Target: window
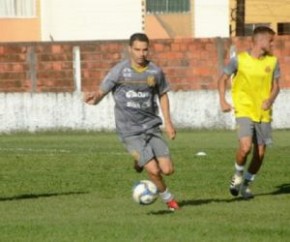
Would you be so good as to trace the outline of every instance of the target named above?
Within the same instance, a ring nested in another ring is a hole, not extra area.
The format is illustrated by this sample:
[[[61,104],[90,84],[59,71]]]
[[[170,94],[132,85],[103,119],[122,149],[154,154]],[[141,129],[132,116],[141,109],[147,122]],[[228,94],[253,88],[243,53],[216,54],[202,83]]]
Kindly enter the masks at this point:
[[[8,18],[27,17],[35,17],[36,15],[36,13],[35,0],[0,0],[0,18]]]
[[[268,23],[255,23],[253,24],[245,24],[245,28],[244,31],[245,29],[245,34],[243,35],[247,36],[251,36],[253,33],[253,31],[256,27],[261,26],[266,26],[270,27],[270,24]]]
[[[190,10],[190,0],[146,0],[146,12],[149,13],[176,13],[189,12]]]
[[[290,35],[290,23],[278,23],[277,30],[278,28],[278,35]]]

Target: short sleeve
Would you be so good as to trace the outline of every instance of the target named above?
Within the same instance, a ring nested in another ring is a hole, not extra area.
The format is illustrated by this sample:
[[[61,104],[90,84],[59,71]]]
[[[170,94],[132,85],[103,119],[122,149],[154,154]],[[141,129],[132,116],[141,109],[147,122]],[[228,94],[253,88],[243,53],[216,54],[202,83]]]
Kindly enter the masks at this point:
[[[279,61],[277,60],[274,70],[273,77],[273,79],[278,79],[280,77],[281,73],[280,68]]]
[[[158,91],[159,95],[161,95],[169,91],[170,89],[170,87],[166,79],[164,72],[161,69],[158,76],[159,80],[158,85]]]
[[[115,86],[118,81],[119,77],[120,69],[118,65],[114,67],[107,73],[107,74],[103,80],[100,87],[103,92],[105,93],[109,93]]]
[[[237,72],[237,57],[235,56],[233,56],[230,60],[227,66],[224,67],[223,72],[228,75],[231,75]]]

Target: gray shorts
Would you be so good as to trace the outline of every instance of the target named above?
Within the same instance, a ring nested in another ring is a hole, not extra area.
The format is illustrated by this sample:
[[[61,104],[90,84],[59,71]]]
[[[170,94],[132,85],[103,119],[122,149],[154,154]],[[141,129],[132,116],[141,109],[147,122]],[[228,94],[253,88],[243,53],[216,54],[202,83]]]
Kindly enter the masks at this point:
[[[168,146],[163,137],[160,131],[159,132],[149,133],[151,132],[138,135],[131,136],[123,138],[121,140],[124,145],[129,153],[133,156],[134,160],[138,161],[138,165],[140,166],[144,166],[147,162],[154,158],[163,157],[170,157],[169,150]]]
[[[253,143],[256,144],[263,145],[263,144],[267,145],[272,144],[272,132],[271,123],[269,122],[254,122],[249,118],[236,118],[237,130],[238,137],[239,139],[245,137],[252,137],[253,139]]]

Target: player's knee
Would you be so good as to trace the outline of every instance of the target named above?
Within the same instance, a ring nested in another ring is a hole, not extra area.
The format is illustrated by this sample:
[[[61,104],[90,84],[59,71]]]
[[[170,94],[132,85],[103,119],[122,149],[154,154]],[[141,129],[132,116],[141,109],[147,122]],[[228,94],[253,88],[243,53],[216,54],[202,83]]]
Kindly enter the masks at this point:
[[[144,167],[147,172],[150,176],[152,176],[156,177],[161,175],[161,170],[156,160],[152,160],[148,162],[147,162]]]
[[[244,145],[240,147],[240,152],[242,156],[247,156],[251,151],[251,146],[247,145]]]
[[[153,168],[150,169],[146,171],[148,172],[150,176],[156,176],[154,177],[159,176],[161,175],[161,170],[158,168],[151,169]]]
[[[162,169],[162,173],[167,176],[172,175],[174,172],[174,168],[171,166],[167,167],[166,167]]]

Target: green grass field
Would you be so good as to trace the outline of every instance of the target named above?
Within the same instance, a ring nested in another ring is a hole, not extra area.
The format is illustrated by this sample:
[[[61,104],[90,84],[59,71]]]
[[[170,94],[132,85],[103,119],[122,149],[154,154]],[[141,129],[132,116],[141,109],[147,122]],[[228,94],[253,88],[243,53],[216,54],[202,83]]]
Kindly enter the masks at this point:
[[[166,206],[159,200],[149,206],[142,206],[134,203],[131,197],[131,189],[135,181],[146,178],[145,173],[137,174],[132,168],[132,161],[119,142],[116,133],[55,132],[29,134],[25,133],[6,135],[0,135],[0,241],[7,242],[24,241],[47,242],[57,242],[124,241],[128,242],[155,241],[161,242],[222,241],[290,241],[290,132],[286,130],[274,132],[275,144],[268,151],[264,165],[252,189],[256,196],[253,200],[246,201],[231,197],[228,191],[229,181],[233,171],[233,162],[236,145],[235,131],[196,131],[180,131],[175,141],[169,143],[177,172],[166,179],[168,186],[180,202],[182,209],[174,213],[167,211]],[[204,157],[194,156],[197,151],[205,151],[208,155]]]

